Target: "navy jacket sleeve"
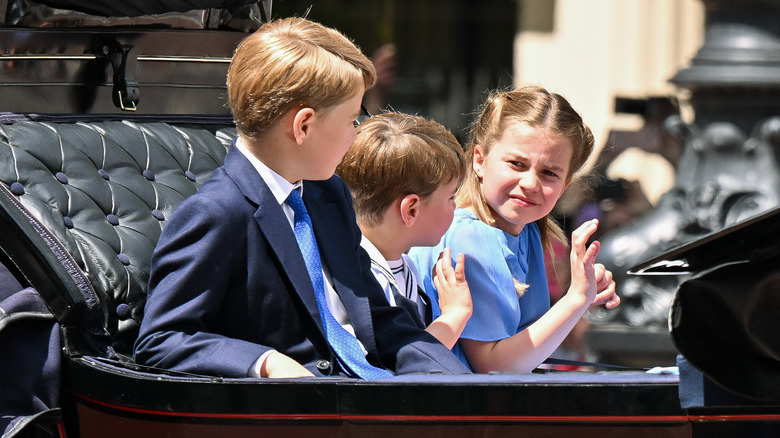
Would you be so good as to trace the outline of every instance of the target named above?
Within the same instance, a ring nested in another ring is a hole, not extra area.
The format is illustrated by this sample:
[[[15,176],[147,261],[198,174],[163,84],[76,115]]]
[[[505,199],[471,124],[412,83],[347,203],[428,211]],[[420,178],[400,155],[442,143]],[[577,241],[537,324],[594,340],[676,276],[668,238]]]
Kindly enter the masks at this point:
[[[232,277],[234,266],[239,265],[246,269],[246,254],[239,247],[245,239],[240,230],[246,227],[235,215],[210,198],[197,196],[185,201],[176,212],[175,218],[166,226],[155,251],[152,265],[148,297],[135,354],[137,362],[160,367],[200,374],[245,377],[249,368],[269,347],[249,340],[254,337],[239,332],[253,330],[253,323],[227,324],[231,319],[249,317],[243,313],[229,314],[236,300],[247,302],[249,297],[238,298],[240,288]]]

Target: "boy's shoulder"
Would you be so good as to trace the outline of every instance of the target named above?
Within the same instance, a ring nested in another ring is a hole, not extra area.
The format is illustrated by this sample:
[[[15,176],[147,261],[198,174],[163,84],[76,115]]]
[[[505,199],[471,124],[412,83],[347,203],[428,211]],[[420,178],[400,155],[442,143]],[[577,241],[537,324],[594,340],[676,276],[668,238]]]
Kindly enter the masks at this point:
[[[326,180],[305,180],[303,184],[303,195],[305,199],[310,199],[314,198],[321,201],[341,203],[347,201],[351,204],[352,200],[351,195],[347,186],[338,175],[334,175]]]

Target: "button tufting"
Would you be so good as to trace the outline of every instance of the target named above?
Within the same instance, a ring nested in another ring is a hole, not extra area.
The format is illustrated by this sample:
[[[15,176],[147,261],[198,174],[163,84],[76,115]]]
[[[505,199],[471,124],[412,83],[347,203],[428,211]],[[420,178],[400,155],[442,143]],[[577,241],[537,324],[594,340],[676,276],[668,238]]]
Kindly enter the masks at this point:
[[[129,305],[125,303],[121,303],[116,307],[116,312],[118,319],[123,321],[129,319],[131,315],[131,310]]]
[[[154,218],[160,221],[165,220],[165,216],[163,212],[158,209],[155,209],[151,211]]]
[[[320,359],[316,363],[316,368],[324,373],[329,371],[331,367],[331,363],[329,361]]]
[[[17,182],[13,182],[10,187],[12,194],[19,196],[23,195],[25,192],[24,186],[21,183]]]
[[[117,216],[113,214],[110,214],[106,216],[106,219],[110,224],[114,226],[118,226],[119,225],[119,221]]]
[[[149,169],[145,169],[142,173],[142,174],[146,179],[150,181],[154,181],[155,180],[155,176],[153,172]]]
[[[67,216],[63,216],[63,221],[65,226],[69,229],[73,228],[74,226],[74,224],[71,218]]]
[[[125,254],[121,253],[120,252],[117,256],[120,262],[125,266],[130,265],[130,261],[129,257]]]
[[[68,177],[62,172],[58,172],[55,174],[55,178],[61,183],[64,184],[68,184]]]
[[[196,177],[195,175],[192,171],[188,170],[186,172],[185,170],[185,175],[190,181],[195,182],[196,182]]]
[[[101,168],[97,170],[98,174],[105,180],[111,180],[107,171]]]

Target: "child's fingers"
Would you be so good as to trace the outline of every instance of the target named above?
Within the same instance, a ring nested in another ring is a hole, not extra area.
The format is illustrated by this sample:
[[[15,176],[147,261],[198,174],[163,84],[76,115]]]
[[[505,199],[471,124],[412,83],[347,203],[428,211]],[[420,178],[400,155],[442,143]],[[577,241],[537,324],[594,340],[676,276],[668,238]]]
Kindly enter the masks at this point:
[[[436,261],[432,269],[431,275],[434,280],[436,279],[438,275],[441,275],[442,266],[441,262],[444,256],[444,252],[440,252]]]
[[[586,246],[588,241],[598,227],[598,219],[593,219],[582,224],[572,233],[571,246],[571,254],[573,259],[584,259],[586,252]]]
[[[454,269],[455,278],[459,281],[465,281],[465,254],[459,254],[456,261],[456,265]]]
[[[621,302],[621,298],[616,294],[615,294],[605,303],[605,307],[608,309],[612,309],[618,306]]]
[[[444,277],[448,279],[454,275],[454,271],[452,265],[451,252],[451,248],[445,248],[442,252],[438,261],[437,262],[438,268]]]
[[[586,254],[586,259],[585,257],[586,262],[590,264],[594,264],[595,269],[595,260],[598,255],[600,251],[600,245],[601,245],[599,241],[593,241],[588,247]]]
[[[597,294],[592,304],[593,305],[597,305],[604,304],[606,308],[611,309],[616,307],[620,304],[621,300],[616,292],[614,282],[603,291],[602,291]]]
[[[597,280],[596,266],[595,261],[600,249],[600,243],[596,241],[589,245],[585,251],[585,253],[580,256],[573,256],[572,261],[572,273],[578,272],[580,269],[584,269],[584,274],[588,281],[590,283],[595,285]]]
[[[613,279],[613,275],[611,271],[607,270],[605,266],[601,264],[594,265],[597,294],[593,304],[604,304],[609,309],[613,308],[620,304],[620,298],[616,292],[616,285]]]
[[[595,276],[596,280],[597,290],[601,291],[608,287],[609,283],[613,283],[613,275],[611,271],[607,270],[603,264],[598,263],[594,265],[595,271]]]
[[[452,266],[451,257],[451,251],[449,248],[445,248],[439,255],[439,257],[434,267],[433,273],[434,285],[438,290],[438,284],[445,282],[452,282],[456,279],[456,274]]]
[[[597,219],[593,219],[585,222],[576,229],[572,234],[572,240],[573,244],[584,245],[593,234],[597,230],[599,221]]]

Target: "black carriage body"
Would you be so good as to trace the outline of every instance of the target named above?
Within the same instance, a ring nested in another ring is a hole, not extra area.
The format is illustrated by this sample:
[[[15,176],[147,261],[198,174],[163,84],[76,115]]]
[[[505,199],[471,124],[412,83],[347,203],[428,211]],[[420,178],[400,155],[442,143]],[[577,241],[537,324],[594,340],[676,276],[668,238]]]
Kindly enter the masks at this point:
[[[182,200],[194,193],[221,162],[236,132],[225,104],[225,74],[233,49],[245,34],[233,31],[132,28],[122,29],[0,28],[0,112],[0,215],[2,260],[23,285],[33,288],[49,312],[35,312],[44,344],[19,346],[18,339],[31,339],[27,327],[16,323],[32,312],[4,313],[0,319],[0,347],[7,348],[2,369],[12,380],[38,371],[33,367],[23,370],[7,359],[22,352],[48,359],[34,365],[57,372],[44,374],[55,387],[45,394],[29,394],[29,399],[50,400],[48,407],[31,403],[29,412],[1,412],[23,420],[6,432],[8,436],[122,437],[127,436],[296,436],[307,434],[330,436],[399,436],[412,435],[460,437],[521,435],[526,436],[672,437],[729,436],[735,431],[769,433],[780,429],[778,401],[684,402],[677,376],[636,371],[574,372],[541,372],[524,375],[415,375],[370,382],[347,379],[256,380],[185,375],[137,366],[130,358],[130,348],[143,312],[151,252],[168,217]],[[48,350],[62,352],[53,359]]]

